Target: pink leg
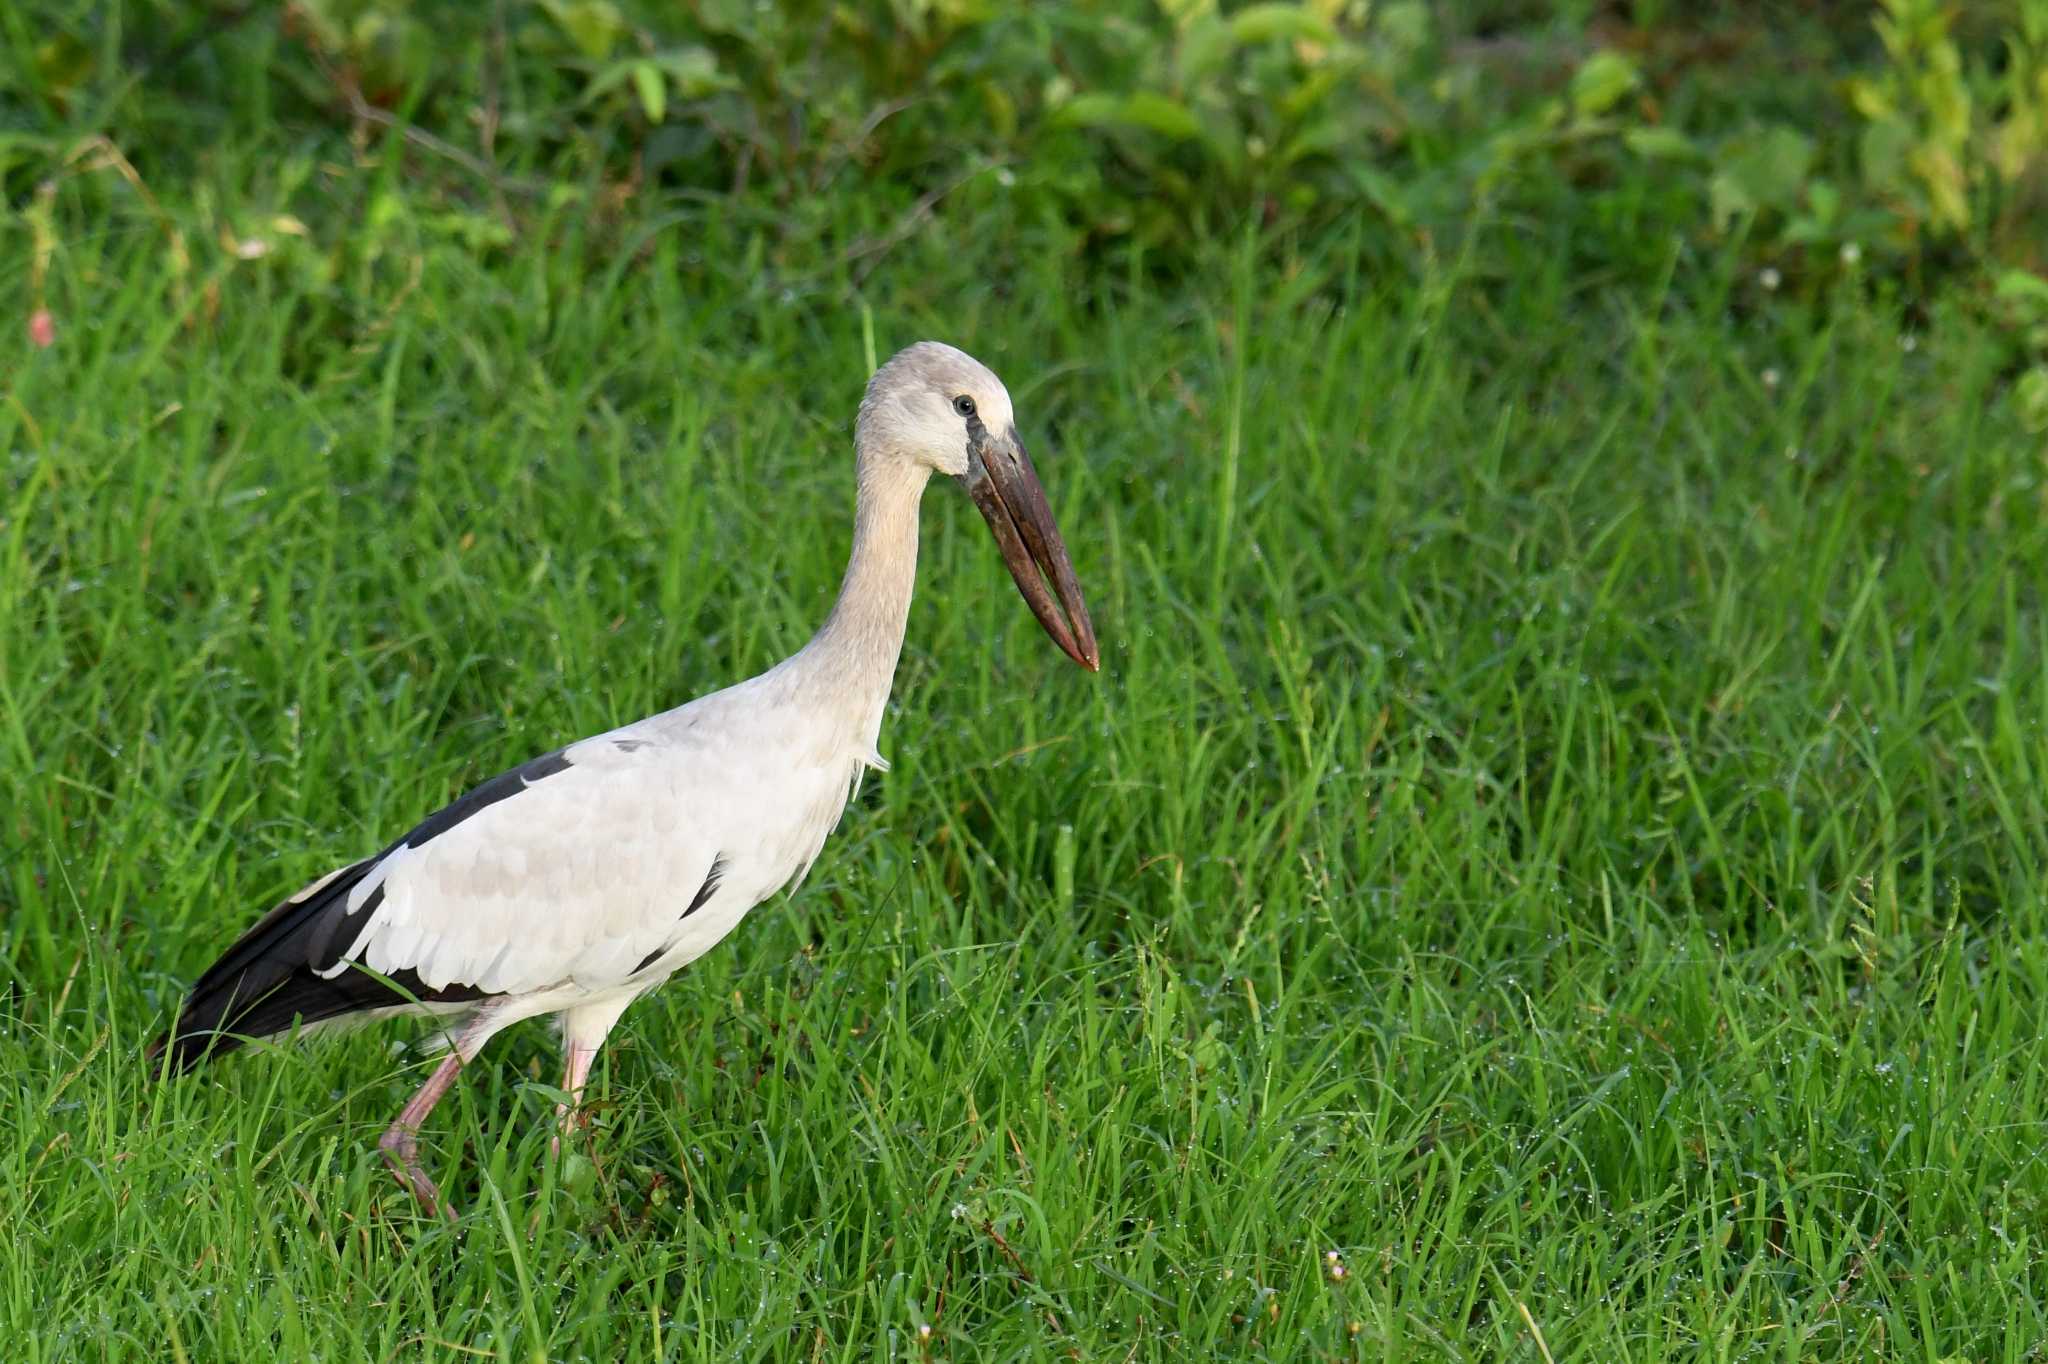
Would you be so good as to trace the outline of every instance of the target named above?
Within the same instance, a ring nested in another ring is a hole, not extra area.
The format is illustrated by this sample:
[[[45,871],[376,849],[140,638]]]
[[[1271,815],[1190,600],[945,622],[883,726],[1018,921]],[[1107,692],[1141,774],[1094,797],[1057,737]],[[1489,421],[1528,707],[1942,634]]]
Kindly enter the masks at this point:
[[[581,1005],[562,1014],[562,1030],[566,1059],[563,1088],[569,1097],[568,1103],[557,1105],[558,1128],[550,1149],[559,1155],[562,1135],[572,1122],[581,1123],[580,1105],[592,1063],[609,1032],[631,1000],[631,995],[620,995],[597,1002]]]
[[[380,1139],[380,1145],[385,1161],[401,1184],[408,1188],[423,1209],[431,1216],[438,1213],[454,1220],[455,1210],[442,1201],[438,1190],[418,1160],[417,1133],[432,1110],[453,1084],[466,1060],[459,1047],[449,1053]]]
[[[584,1120],[578,1112],[590,1069],[598,1048],[597,1044],[581,1042],[571,1039],[566,1044],[567,1058],[563,1089],[569,1094],[571,1103],[557,1105],[558,1130],[551,1143],[551,1153],[559,1155],[562,1135],[573,1124],[580,1125]]]

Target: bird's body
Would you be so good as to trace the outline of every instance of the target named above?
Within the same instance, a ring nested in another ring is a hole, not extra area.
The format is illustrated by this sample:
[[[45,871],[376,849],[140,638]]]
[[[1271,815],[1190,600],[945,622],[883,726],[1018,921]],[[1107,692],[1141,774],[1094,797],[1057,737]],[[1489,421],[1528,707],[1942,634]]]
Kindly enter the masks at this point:
[[[271,911],[198,980],[165,1047],[174,1070],[252,1037],[408,1012],[443,1016],[451,1054],[386,1136],[386,1154],[426,1205],[439,1199],[416,1160],[413,1133],[458,1071],[496,1031],[525,1018],[559,1014],[568,1058],[565,1090],[580,1093],[590,1060],[628,1004],[719,943],[757,904],[803,879],[868,767],[885,768],[876,746],[915,583],[918,501],[934,470],[966,478],[1034,612],[1074,658],[1095,667],[1093,634],[1036,479],[1009,429],[1006,452],[978,418],[976,400],[1009,427],[1008,396],[992,375],[961,352],[924,342],[878,371],[862,409],[855,536],[848,571],[832,615],[801,651],[755,678],[537,758],[479,786],[376,855],[333,871]],[[923,384],[964,414],[957,462],[929,448],[942,421],[891,387]],[[1006,471],[984,466],[1012,450],[1016,463]],[[1036,573],[1050,575],[1058,611]]]

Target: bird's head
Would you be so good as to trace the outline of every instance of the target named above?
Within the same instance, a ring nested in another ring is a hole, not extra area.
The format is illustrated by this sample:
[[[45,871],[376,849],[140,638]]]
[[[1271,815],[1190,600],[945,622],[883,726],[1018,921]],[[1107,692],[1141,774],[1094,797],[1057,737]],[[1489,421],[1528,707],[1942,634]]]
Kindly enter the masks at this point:
[[[965,352],[940,342],[925,341],[902,350],[875,372],[860,408],[856,440],[865,458],[945,474],[961,480],[989,526],[1005,563],[1038,621],[1064,652],[1092,672],[1100,667],[1098,646],[1073,567],[1040,482],[1018,434],[1009,392],[993,372]]]

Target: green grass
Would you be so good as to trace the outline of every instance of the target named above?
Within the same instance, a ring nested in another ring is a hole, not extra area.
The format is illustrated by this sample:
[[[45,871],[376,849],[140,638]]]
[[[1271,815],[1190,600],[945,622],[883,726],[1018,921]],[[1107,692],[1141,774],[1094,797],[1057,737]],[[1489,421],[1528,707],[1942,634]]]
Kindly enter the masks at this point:
[[[1223,250],[1204,290],[1076,280],[1057,259],[993,278],[971,258],[910,242],[867,277],[784,294],[711,227],[650,222],[613,250],[569,224],[485,255],[403,242],[330,278],[302,248],[220,264],[204,230],[182,277],[149,220],[70,213],[46,281],[60,341],[32,353],[11,319],[0,396],[0,933],[8,982],[0,1111],[0,1324],[10,1359],[1358,1359],[1363,1360],[2034,1359],[2048,1340],[2048,1078],[2039,1037],[2048,990],[2043,464],[1996,399],[2001,350],[1969,321],[1940,312],[1909,337],[1871,306],[1760,301],[1687,258],[1667,298],[1580,291],[1541,261],[1504,283],[1361,281],[1336,240],[1269,267]],[[510,763],[754,672],[803,642],[835,590],[850,523],[850,417],[875,355],[927,334],[969,346],[1007,378],[1097,613],[1106,665],[1088,679],[1038,634],[963,498],[933,489],[918,598],[882,746],[895,770],[869,784],[805,887],[629,1014],[599,1064],[589,1142],[550,1164],[553,1040],[530,1024],[496,1042],[426,1130],[430,1160],[466,1214],[454,1229],[421,1219],[376,1159],[374,1139],[421,1077],[394,1028],[224,1061],[189,1083],[154,1084],[139,1055],[192,977],[266,904]],[[0,265],[0,318],[28,311],[24,232]]]

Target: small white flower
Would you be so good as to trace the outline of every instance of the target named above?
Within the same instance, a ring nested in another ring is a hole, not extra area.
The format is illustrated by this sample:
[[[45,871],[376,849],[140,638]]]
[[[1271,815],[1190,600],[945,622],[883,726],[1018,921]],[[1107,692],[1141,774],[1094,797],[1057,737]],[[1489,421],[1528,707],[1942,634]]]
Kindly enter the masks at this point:
[[[1843,265],[1852,266],[1859,262],[1862,252],[1859,244],[1853,241],[1844,243],[1840,248],[1839,256]]]
[[[1774,367],[1768,367],[1762,371],[1760,377],[1763,384],[1768,390],[1776,391],[1781,381],[1780,371]]]
[[[1759,272],[1758,280],[1762,288],[1767,291],[1777,291],[1782,281],[1781,273],[1775,268],[1766,266]]]

